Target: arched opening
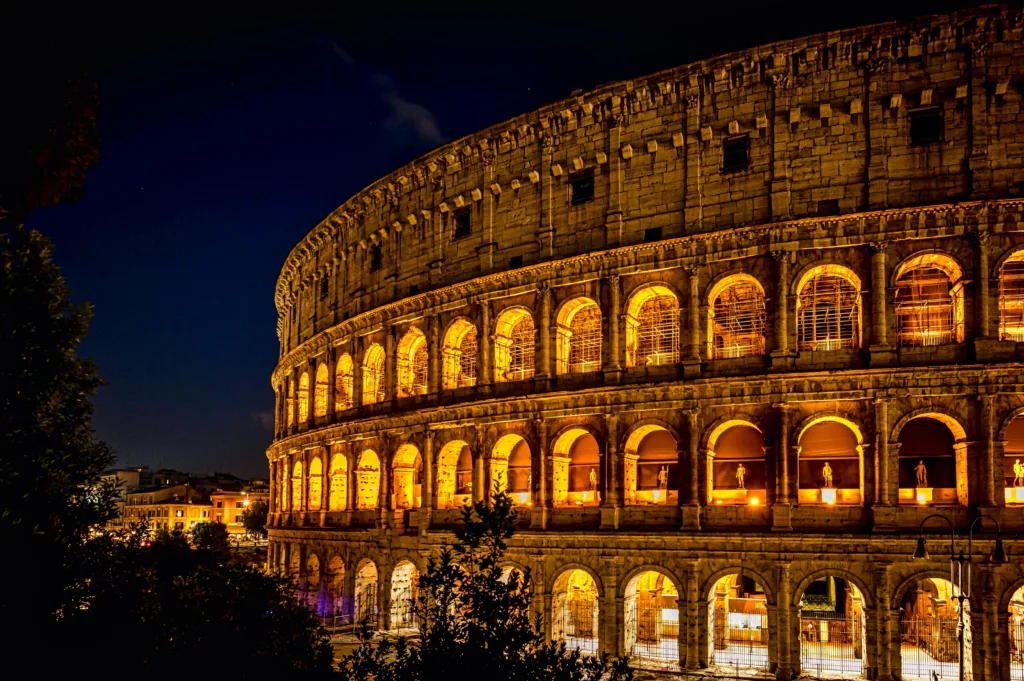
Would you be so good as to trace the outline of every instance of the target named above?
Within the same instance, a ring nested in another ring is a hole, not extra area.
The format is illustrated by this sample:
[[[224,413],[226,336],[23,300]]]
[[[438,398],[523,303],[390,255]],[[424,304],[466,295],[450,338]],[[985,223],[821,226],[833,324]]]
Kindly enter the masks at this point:
[[[1013,419],[1007,427],[1005,432],[1004,457],[1005,500],[1007,504],[1024,504],[1024,416],[1018,416]]]
[[[580,569],[571,569],[562,573],[555,582],[552,592],[552,616],[551,636],[553,643],[564,642],[568,649],[577,649],[584,653],[596,654],[599,650],[599,596],[596,583],[589,573]]]
[[[499,439],[492,450],[490,472],[491,487],[488,494],[498,491],[507,492],[515,504],[532,505],[532,479],[531,450],[525,439],[515,434],[507,434]]]
[[[309,373],[305,371],[300,375],[299,385],[298,404],[299,416],[298,416],[300,424],[306,423],[309,417]]]
[[[709,439],[708,448],[709,464],[711,468],[709,477],[711,501],[715,504],[742,504],[756,506],[766,504],[766,489],[767,471],[764,440],[764,435],[754,425],[741,421],[731,421],[720,425]]]
[[[371,627],[376,626],[378,610],[377,588],[378,574],[376,565],[372,561],[366,560],[359,565],[355,576],[354,591],[354,620],[356,624],[367,624]]]
[[[383,348],[378,344],[374,343],[366,351],[363,364],[362,373],[363,392],[362,397],[364,405],[373,404],[383,401],[385,397],[385,385],[384,376],[385,354]]]
[[[302,511],[302,484],[303,466],[301,461],[296,461],[292,469],[292,478],[290,502],[290,510],[294,512]]]
[[[465,319],[459,317],[449,328],[444,338],[442,353],[442,378],[443,388],[449,390],[476,385],[477,377],[477,329],[472,323]]]
[[[708,595],[708,664],[724,672],[732,672],[736,676],[767,672],[769,664],[768,655],[769,633],[766,602],[767,598],[763,587],[751,578],[740,574],[725,575],[714,583]]]
[[[358,460],[356,470],[356,506],[357,510],[373,509],[378,507],[380,488],[380,460],[374,451],[368,449],[361,454]]]
[[[307,606],[310,610],[320,616],[325,614],[326,601],[321,602],[321,588],[320,561],[316,554],[310,554],[306,560],[305,590]]]
[[[319,456],[314,456],[310,462],[308,486],[307,510],[313,512],[319,511],[321,507],[322,495],[322,481],[323,469],[321,460]]]
[[[392,573],[390,607],[390,630],[397,631],[408,629],[417,630],[419,627],[416,609],[416,603],[419,575],[416,567],[411,561],[401,561],[394,569]]]
[[[335,555],[330,558],[327,569],[327,593],[328,615],[334,619],[335,626],[341,623],[338,618],[344,614],[344,593],[345,573],[344,562],[340,556]]]
[[[626,585],[624,605],[624,633],[625,653],[640,667],[648,666],[673,668],[678,666],[679,656],[679,620],[678,587],[668,577],[657,571],[647,571],[634,576]]]
[[[566,302],[560,310],[556,322],[557,339],[556,352],[556,374],[595,372],[601,368],[602,334],[602,316],[600,308],[596,302],[589,298],[579,297]]]
[[[645,425],[632,432],[628,438],[623,452],[624,466],[624,495],[626,504],[645,505],[673,505],[678,503],[679,475],[678,462],[678,444],[673,436],[665,428],[655,425]]]
[[[440,451],[438,457],[438,465],[436,487],[436,501],[438,509],[456,508],[464,505],[471,500],[471,490],[463,491],[466,481],[471,483],[472,467],[472,457],[468,446],[464,441],[457,440],[447,443]],[[467,456],[469,480],[460,480],[460,464],[463,456]]]
[[[820,678],[825,675],[847,678],[857,678],[863,675],[866,648],[864,602],[861,592],[854,584],[840,577],[830,575],[816,580],[807,587],[800,602],[800,665],[802,674],[812,674]]]
[[[626,359],[628,367],[642,367],[674,364],[679,362],[679,307],[677,297],[668,287],[655,285],[642,288],[631,296],[627,306],[626,323]]]
[[[1013,595],[1008,606],[1009,612],[1008,624],[1009,630],[1008,643],[1010,659],[1010,681],[1024,681],[1024,587],[1020,587]]]
[[[417,508],[421,505],[422,475],[422,461],[419,451],[414,445],[404,444],[398,449],[393,458],[393,482],[392,491],[397,509],[408,509]]]
[[[326,363],[320,362],[317,368],[315,377],[314,398],[314,416],[319,418],[326,416],[328,403],[328,369]]]
[[[806,273],[799,283],[797,290],[798,350],[823,351],[859,348],[861,343],[861,281],[850,269],[837,265],[821,265]]]
[[[712,359],[735,358],[765,354],[765,298],[763,289],[757,280],[747,274],[736,274],[727,277],[714,286],[709,296],[708,329],[708,356]]]
[[[473,457],[468,445],[463,447],[459,453],[456,468],[456,492],[455,503],[460,506],[472,503],[473,471]]]
[[[425,334],[417,327],[411,327],[400,340],[397,350],[398,396],[403,397],[426,394],[428,386],[427,372],[428,360],[427,344]]]
[[[1024,249],[1015,252],[1006,259],[1002,265],[999,275],[999,310],[1000,318],[999,322],[1000,340],[1024,342]]]
[[[304,585],[301,581],[301,558],[299,550],[294,544],[291,548],[288,567],[288,576],[296,585],[300,591],[300,600],[304,599]]]
[[[800,504],[813,505],[859,505],[862,501],[862,449],[859,434],[846,419],[826,418],[817,421],[807,427],[800,435],[798,448],[798,499]]]
[[[329,511],[344,511],[347,507],[347,466],[348,464],[346,456],[336,447],[331,459],[330,478],[330,484]]]
[[[553,470],[552,483],[554,506],[595,506],[600,504],[600,448],[595,438],[587,430],[580,428],[572,428],[561,435],[554,444],[552,460]]]
[[[524,572],[513,566],[505,566],[502,570],[500,578],[500,581],[505,584],[514,584],[519,583],[520,585],[524,583],[525,577]]]
[[[964,337],[964,287],[961,268],[953,259],[941,254],[929,253],[908,260],[899,268],[895,282],[896,286],[895,303],[898,345],[902,347],[929,346],[962,342]]]
[[[494,344],[495,364],[495,372],[494,381],[499,382],[509,382],[529,379],[534,376],[535,336],[534,321],[529,311],[523,308],[511,308],[501,313],[497,320]]]
[[[948,425],[938,419],[927,415],[912,419],[904,425],[899,434],[898,469],[900,503],[923,505],[967,505],[966,469],[967,463],[965,438],[957,438]],[[960,426],[954,422],[957,431]]]
[[[287,426],[291,427],[295,425],[295,414],[294,410],[295,394],[295,387],[291,378],[286,379],[286,418]]]
[[[948,580],[937,578],[925,578],[906,589],[901,601],[901,667],[903,679],[952,679],[959,677],[960,659],[960,642],[959,638],[960,616],[959,590]],[[971,669],[970,620],[968,603],[964,601],[964,667],[969,679]]]
[[[342,353],[338,359],[336,367],[335,384],[335,411],[340,412],[354,407],[353,396],[353,362],[351,356],[347,353]]]

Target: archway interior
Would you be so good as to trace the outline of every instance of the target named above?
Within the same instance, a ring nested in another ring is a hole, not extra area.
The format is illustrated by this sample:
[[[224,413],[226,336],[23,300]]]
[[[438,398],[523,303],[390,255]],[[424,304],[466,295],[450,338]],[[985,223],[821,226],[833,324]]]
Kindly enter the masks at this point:
[[[643,665],[647,662],[654,662],[656,666],[665,665],[677,667],[679,659],[679,596],[677,586],[667,576],[655,571],[647,571],[637,575],[627,584],[624,603],[625,643],[626,654]]]
[[[467,320],[460,318],[453,323],[446,334],[442,350],[442,374],[443,388],[449,390],[476,385],[477,373],[477,355],[478,347],[476,326]]]
[[[1010,681],[1024,681],[1024,587],[1020,587],[1013,595],[1008,606],[1009,612],[1008,624],[1009,630],[1008,644],[1010,657]]]
[[[339,555],[333,555],[328,563],[326,579],[327,579],[327,615],[336,618],[344,614],[344,597],[345,569],[343,560]]]
[[[395,454],[392,466],[393,470],[393,487],[392,492],[396,509],[406,509],[419,508],[421,504],[422,484],[422,461],[419,451],[414,445],[407,444],[400,447]]]
[[[744,575],[734,574],[719,578],[708,593],[708,664],[732,671],[737,675],[766,672],[769,666],[768,651],[769,631],[767,617],[766,595],[762,587],[754,580]]]
[[[601,492],[600,449],[595,437],[584,429],[576,428],[561,435],[555,445],[553,455],[553,501],[556,506],[586,506],[599,505]]]
[[[766,503],[766,488],[767,474],[764,437],[760,431],[749,424],[738,423],[727,428],[709,445],[709,459],[711,486],[711,501],[715,504],[733,504],[762,505]]]
[[[438,456],[436,488],[436,508],[441,509],[457,508],[471,501],[472,457],[468,446],[464,441],[456,440],[448,443],[441,449]]]
[[[323,487],[323,466],[319,455],[313,457],[310,462],[308,488],[307,510],[311,512],[315,512],[319,511],[321,507]]]
[[[959,616],[959,602],[956,597],[959,593],[947,579],[927,578],[919,581],[905,590],[901,602],[901,666],[903,679],[947,679],[958,678],[960,665]],[[970,644],[970,625],[969,612],[965,611],[965,625],[964,652],[965,668],[969,674]]]
[[[1004,453],[1005,497],[1006,503],[1013,504],[1024,503],[1024,416],[1018,416],[1012,420],[1006,430],[1005,438]]]
[[[525,439],[518,435],[510,434],[504,436],[495,444],[491,458],[491,487],[487,494],[491,494],[496,491],[507,492],[516,504],[532,505],[532,474],[531,451]]]
[[[863,675],[865,654],[865,623],[863,597],[856,585],[840,577],[830,575],[813,581],[803,593],[800,605],[800,665],[802,674],[815,675],[819,678],[828,675],[844,678],[859,678]]]
[[[577,649],[582,652],[596,654],[599,649],[599,605],[597,585],[588,572],[578,569],[573,569],[565,572],[558,577],[553,588],[552,603],[552,641],[557,642],[564,642],[569,649]]]
[[[624,479],[626,503],[636,504],[677,505],[679,484],[679,457],[676,440],[666,429],[656,426],[643,427],[631,436],[624,455],[625,474]],[[635,439],[635,446],[630,446]]]
[[[964,285],[960,266],[945,254],[925,253],[903,264],[898,271],[896,280],[895,307],[897,331],[898,346],[930,346],[963,342],[964,326]]]
[[[354,620],[356,624],[368,623],[372,625],[376,625],[377,615],[377,590],[378,572],[375,564],[370,561],[366,561],[358,567],[355,577],[354,590]]]
[[[816,423],[808,427],[800,436],[798,451],[798,499],[800,504],[813,505],[858,505],[862,502],[861,481],[861,448],[856,433],[842,420],[829,420]]]
[[[411,561],[403,561],[396,566],[392,572],[390,599],[390,626],[391,630],[418,629],[418,620],[415,607],[417,595],[418,570]]]
[[[360,510],[372,509],[377,508],[379,501],[380,479],[380,462],[375,452],[371,450],[366,450],[360,455],[356,470],[356,507]]]
[[[290,510],[296,512],[301,510],[302,498],[302,485],[303,467],[301,461],[296,461],[293,467],[292,474],[290,504]]]
[[[326,613],[326,594],[321,593],[320,561],[316,554],[310,554],[307,559],[304,585],[304,589],[307,603],[310,610],[320,616]],[[320,596],[324,596],[323,600]]]
[[[602,318],[600,306],[593,300],[583,296],[569,301],[560,310],[556,322],[557,341],[556,346],[556,373],[560,375],[568,373],[583,373],[597,371],[601,366],[602,338]]]
[[[329,498],[329,511],[341,511],[347,509],[347,458],[337,445],[331,458]]]
[[[663,286],[652,286],[641,289],[630,298],[627,308],[626,323],[626,358],[628,367],[644,367],[665,365],[677,363],[680,357],[679,342],[679,308],[677,298],[671,290]]]
[[[924,417],[911,420],[901,429],[899,436],[898,472],[899,480],[899,503],[925,505],[955,505],[959,503],[957,485],[957,458],[955,438],[947,426],[936,419]]]

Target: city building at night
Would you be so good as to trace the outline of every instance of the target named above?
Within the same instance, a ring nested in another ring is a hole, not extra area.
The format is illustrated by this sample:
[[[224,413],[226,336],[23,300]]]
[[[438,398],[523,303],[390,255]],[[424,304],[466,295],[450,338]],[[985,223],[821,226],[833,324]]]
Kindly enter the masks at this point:
[[[445,145],[376,181],[334,210],[289,253],[275,288],[281,354],[271,379],[277,403],[275,440],[270,447],[270,566],[296,576],[303,596],[322,615],[399,631],[418,626],[408,604],[429,554],[452,539],[464,505],[499,487],[518,503],[520,529],[510,542],[508,569],[531,570],[545,637],[587,651],[630,656],[638,666],[874,679],[952,677],[1024,681],[1024,540],[1024,116],[1024,17],[1016,10],[991,6],[954,14],[815,35],[736,52],[572,96]],[[950,528],[972,565],[962,579],[950,572]]]

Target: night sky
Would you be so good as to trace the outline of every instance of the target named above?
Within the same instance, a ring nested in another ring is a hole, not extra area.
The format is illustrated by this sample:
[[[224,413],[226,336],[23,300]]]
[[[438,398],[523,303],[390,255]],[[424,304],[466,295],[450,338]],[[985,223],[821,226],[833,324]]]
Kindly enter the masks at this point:
[[[101,163],[89,173],[83,200],[37,212],[26,224],[48,234],[75,297],[96,306],[91,333],[80,349],[95,359],[107,384],[96,399],[95,429],[118,453],[120,464],[266,476],[265,450],[271,440],[274,396],[268,381],[278,355],[273,289],[288,250],[325,216],[363,186],[435,146],[583,89],[781,38],[952,9],[965,3],[703,3],[699,10],[682,1],[665,10],[646,3],[492,3],[484,13],[455,10],[404,10],[396,3],[376,3],[380,10],[222,15],[194,11],[165,16],[64,16],[62,29],[76,31],[80,58],[92,64],[101,86]]]

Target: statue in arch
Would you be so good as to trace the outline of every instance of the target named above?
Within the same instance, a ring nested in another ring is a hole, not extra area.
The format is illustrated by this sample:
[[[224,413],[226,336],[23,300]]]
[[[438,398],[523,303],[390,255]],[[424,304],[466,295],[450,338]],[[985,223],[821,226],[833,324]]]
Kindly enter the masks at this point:
[[[822,471],[825,483],[825,488],[832,488],[833,480],[833,471],[829,463],[826,460]]]
[[[659,488],[663,490],[667,489],[668,477],[668,469],[667,465],[664,465],[659,472],[658,477]]]
[[[597,478],[596,469],[592,467],[589,474],[589,482],[591,490],[596,490],[597,486]]]
[[[928,487],[927,476],[927,469],[922,459],[919,462],[915,468],[917,487]]]
[[[745,489],[745,477],[746,469],[742,463],[740,463],[737,468],[735,475],[738,489]]]
[[[1019,458],[1015,460],[1013,470],[1015,475],[1013,485],[1015,487],[1024,486],[1024,465]]]

